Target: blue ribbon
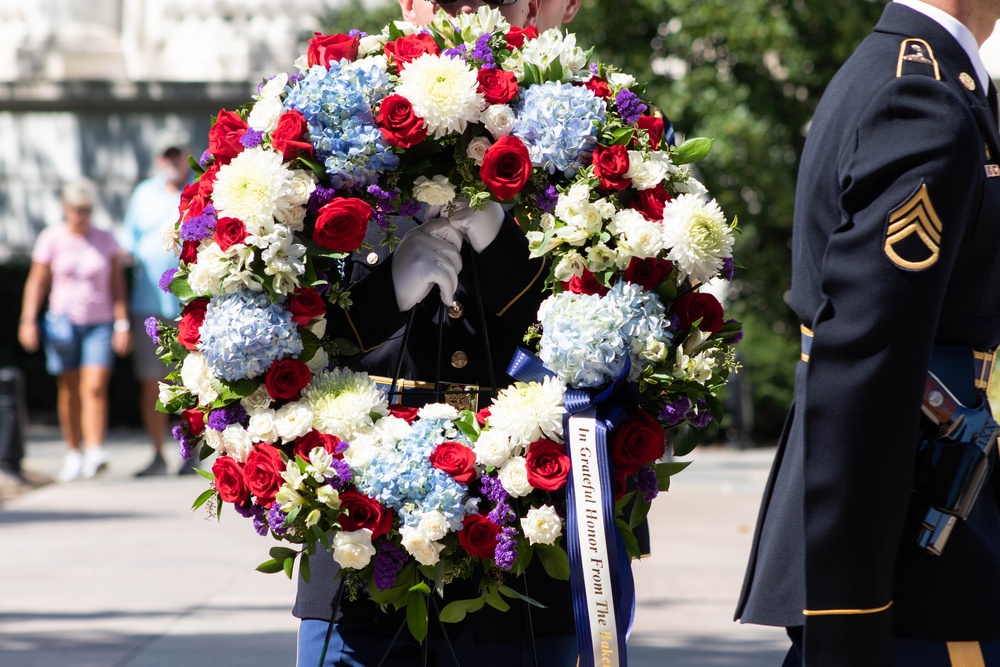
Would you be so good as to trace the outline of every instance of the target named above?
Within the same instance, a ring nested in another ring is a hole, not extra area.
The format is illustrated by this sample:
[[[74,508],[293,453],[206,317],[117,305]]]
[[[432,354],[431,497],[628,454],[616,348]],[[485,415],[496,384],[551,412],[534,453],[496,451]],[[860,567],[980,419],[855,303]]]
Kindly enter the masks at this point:
[[[634,582],[628,555],[615,521],[614,491],[608,447],[609,436],[627,418],[627,413],[619,403],[623,401],[636,405],[638,397],[635,385],[626,381],[632,363],[627,357],[624,369],[612,383],[595,395],[585,390],[569,389],[565,392],[564,403],[567,413],[564,419],[564,432],[569,435],[571,418],[583,412],[594,409],[598,475],[603,503],[602,510],[615,609],[619,651],[619,664],[623,667],[627,666],[626,641],[633,624],[635,608]],[[566,487],[567,503],[567,550],[571,566],[571,586],[581,667],[594,665],[598,657],[594,655],[586,596],[583,561],[579,540],[580,529],[577,518],[571,471]],[[547,377],[556,376],[535,355],[519,347],[508,367],[508,375],[521,382],[538,382]]]

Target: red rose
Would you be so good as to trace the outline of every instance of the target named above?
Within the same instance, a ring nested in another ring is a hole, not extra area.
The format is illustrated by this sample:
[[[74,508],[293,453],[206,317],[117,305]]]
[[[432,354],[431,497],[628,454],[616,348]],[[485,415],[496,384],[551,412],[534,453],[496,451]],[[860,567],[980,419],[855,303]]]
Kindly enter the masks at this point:
[[[213,235],[213,238],[222,251],[226,251],[231,247],[238,244],[243,244],[248,234],[245,225],[241,220],[231,217],[224,217],[217,220]]]
[[[429,34],[420,33],[401,37],[385,44],[384,53],[389,62],[395,64],[401,73],[405,65],[424,54],[437,55],[441,51],[433,38]]]
[[[222,165],[227,163],[244,150],[244,147],[240,141],[248,128],[247,123],[236,113],[221,109],[215,123],[209,131],[209,137],[208,150]]]
[[[296,110],[291,110],[279,117],[276,128],[270,133],[271,148],[282,153],[283,160],[288,161],[298,157],[302,154],[313,156],[313,147],[305,138],[308,128],[307,122],[302,114]]]
[[[483,181],[492,193],[500,200],[507,200],[519,193],[529,180],[532,172],[532,166],[528,150],[520,139],[512,135],[502,137],[486,150],[480,172]]]
[[[203,202],[198,212],[190,216],[186,215],[197,197],[200,187],[198,182],[193,182],[186,185],[183,189],[181,193],[178,209],[179,219],[183,221],[190,217],[196,217],[200,214],[204,207]]]
[[[411,103],[405,97],[393,94],[385,98],[380,107],[377,122],[384,137],[390,144],[403,148],[410,148],[422,142],[427,137],[427,128],[424,120],[415,114]]]
[[[291,400],[299,397],[299,392],[310,382],[311,372],[305,362],[294,359],[283,359],[274,362],[266,373],[265,382],[266,389],[273,400]]]
[[[635,124],[638,130],[645,130],[647,133],[647,143],[650,150],[658,150],[664,133],[664,122],[662,118],[648,115],[642,115],[637,120]],[[632,142],[633,146],[637,146],[639,141],[638,132],[633,138]]]
[[[484,95],[485,101],[489,104],[506,104],[515,98],[518,93],[518,86],[515,74],[510,71],[493,68],[484,68],[477,71],[478,91]]]
[[[340,515],[339,520],[343,530],[348,532],[366,528],[372,531],[372,540],[389,533],[392,527],[392,514],[375,500],[354,490],[348,490],[340,493],[341,510],[347,510]]]
[[[631,185],[631,179],[625,176],[630,166],[627,149],[623,146],[617,145],[607,147],[599,145],[593,152],[592,163],[594,168],[593,174],[600,179],[599,188],[607,190],[623,190]]]
[[[483,515],[472,514],[465,517],[462,529],[457,531],[459,541],[464,550],[472,556],[490,559],[494,558],[497,540],[501,527]]]
[[[577,294],[597,294],[602,296],[608,293],[609,289],[599,282],[594,274],[585,268],[581,276],[575,276],[568,281],[563,283],[563,288],[567,291]]]
[[[432,466],[448,474],[456,481],[462,484],[469,484],[477,475],[474,467],[475,459],[475,454],[470,448],[458,442],[448,441],[438,445],[430,455],[430,461]]]
[[[481,427],[485,425],[488,419],[491,415],[490,407],[486,407],[477,412],[475,416],[477,421]]]
[[[627,484],[628,474],[624,473],[617,473],[614,478],[613,482],[614,488],[614,501],[618,502],[624,497],[627,490]]]
[[[388,408],[391,414],[396,417],[404,420],[409,424],[413,424],[417,419],[419,408],[406,406],[398,404],[393,404],[388,406]]]
[[[328,69],[331,62],[346,59],[353,61],[357,58],[360,43],[358,38],[343,34],[325,35],[317,32],[308,42],[307,58],[309,67],[319,64]]]
[[[522,48],[526,40],[530,40],[537,39],[539,35],[538,29],[534,26],[528,26],[523,28],[511,26],[505,36],[507,49],[512,51],[516,48]]]
[[[188,265],[197,263],[198,249],[201,241],[183,241],[179,260]]]
[[[673,269],[673,262],[656,258],[649,258],[641,259],[633,257],[625,271],[624,276],[627,281],[641,286],[647,290],[654,290],[661,284],[667,280]]]
[[[372,210],[371,206],[361,199],[340,197],[333,200],[320,208],[312,238],[322,247],[339,252],[352,252],[358,248],[364,240]]]
[[[292,315],[293,321],[299,326],[305,327],[315,318],[325,315],[326,311],[326,306],[319,292],[311,288],[302,288],[292,294],[289,300],[289,310]]]
[[[665,204],[671,201],[672,197],[662,184],[659,184],[653,188],[639,191],[638,198],[630,203],[629,207],[638,211],[650,221],[659,222],[663,222],[663,212]]]
[[[690,330],[694,322],[700,320],[698,328],[702,331],[712,334],[716,333],[722,327],[724,323],[722,306],[714,296],[708,293],[696,292],[690,292],[677,298],[673,305],[673,311],[678,317],[678,329],[684,333]]]
[[[614,434],[612,440],[612,458],[617,473],[633,474],[643,466],[662,457],[665,452],[665,434],[662,427],[654,417],[644,410],[641,410],[631,416]]]
[[[181,412],[181,416],[185,423],[191,435],[198,435],[204,432],[206,426],[205,413],[195,409],[186,409]]]
[[[527,481],[534,488],[546,491],[555,491],[561,489],[565,486],[571,466],[570,459],[566,454],[565,446],[561,444],[545,439],[541,439],[530,444],[526,459]]]
[[[265,507],[269,507],[275,502],[275,497],[283,482],[281,475],[285,468],[280,452],[276,447],[268,444],[257,444],[248,455],[243,470],[243,475],[250,491],[256,498],[257,503]]]
[[[317,447],[321,447],[328,453],[332,455],[339,460],[343,458],[343,454],[336,452],[337,447],[342,441],[336,436],[320,432],[314,429],[304,435],[297,438],[294,442],[294,455],[299,456],[308,461],[310,452]]]
[[[588,89],[596,96],[606,99],[610,99],[611,95],[611,90],[606,81],[598,77],[593,76],[583,85]]]
[[[178,342],[189,350],[195,350],[200,341],[200,328],[204,320],[209,299],[199,298],[190,302],[183,308],[180,321],[178,325]]]
[[[212,467],[212,472],[215,479],[215,487],[223,501],[240,505],[244,505],[249,501],[250,491],[243,474],[242,465],[229,456],[218,456]]]

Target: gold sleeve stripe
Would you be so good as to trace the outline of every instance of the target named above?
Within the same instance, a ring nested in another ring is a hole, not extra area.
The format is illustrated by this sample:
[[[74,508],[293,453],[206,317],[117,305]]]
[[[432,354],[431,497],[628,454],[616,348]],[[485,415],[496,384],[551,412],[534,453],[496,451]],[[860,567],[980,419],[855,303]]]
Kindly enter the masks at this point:
[[[350,326],[359,347],[362,352],[367,353],[381,346],[382,342],[370,348],[366,348],[356,327],[352,319],[348,309],[343,309],[349,325]]]
[[[804,325],[800,325],[800,329],[801,335],[805,337],[810,339],[814,337],[814,332],[810,329]],[[808,363],[810,359],[810,355],[803,351],[799,353],[801,360]],[[806,348],[806,343],[803,341],[803,347]]]
[[[808,616],[850,615],[854,615],[873,614],[888,610],[893,605],[892,600],[889,603],[881,607],[865,609],[840,609],[818,610],[803,610],[803,615]]]
[[[947,647],[950,660],[951,667],[985,667],[984,657],[979,642],[947,642]]]
[[[814,332],[810,329],[804,325],[800,325],[800,332],[804,335],[811,338],[814,337]]]
[[[924,182],[913,196],[890,213],[885,242],[883,250],[892,262],[901,268],[909,270],[922,270],[935,264],[939,257],[941,237],[943,226],[931,202],[927,186]],[[894,246],[914,234],[925,247],[929,254],[927,258],[920,261],[913,261],[900,256]]]
[[[544,258],[538,271],[531,281],[501,310],[497,314],[497,316],[503,316],[509,308],[521,298],[538,280],[547,266],[548,262],[548,258]]]

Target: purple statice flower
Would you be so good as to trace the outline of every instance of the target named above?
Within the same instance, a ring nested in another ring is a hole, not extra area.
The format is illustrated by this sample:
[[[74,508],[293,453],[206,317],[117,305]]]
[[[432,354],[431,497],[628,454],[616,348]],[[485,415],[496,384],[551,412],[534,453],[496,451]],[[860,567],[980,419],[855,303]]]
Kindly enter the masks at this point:
[[[208,427],[220,432],[225,430],[229,426],[235,424],[243,424],[244,420],[248,420],[248,416],[244,407],[240,402],[235,402],[223,408],[213,410],[209,413],[207,421]]]
[[[673,426],[682,422],[686,419],[688,413],[691,408],[691,403],[687,397],[682,397],[677,400],[664,406],[657,418],[667,427]]]
[[[720,272],[720,277],[727,281],[732,281],[734,274],[734,261],[732,257],[725,257]]]
[[[593,76],[595,76],[595,77],[599,75],[599,68],[597,64],[598,63],[593,62],[589,64],[589,68]]]
[[[353,37],[359,40],[368,36],[368,34],[358,29],[351,29],[348,34],[351,37]]]
[[[383,541],[377,553],[374,568],[375,586],[381,590],[386,590],[391,588],[402,567],[408,561],[408,556],[404,550],[387,541]]]
[[[498,536],[494,559],[498,567],[507,571],[511,570],[517,557],[516,542],[517,530],[511,526],[507,526],[503,528]]]
[[[638,492],[646,502],[650,502],[657,497],[659,491],[658,486],[659,484],[655,469],[653,465],[645,465],[636,474],[636,483]]]
[[[268,523],[265,517],[266,513],[266,509],[258,504],[252,502],[248,502],[242,505],[234,504],[234,508],[239,515],[245,518],[253,519],[254,530],[261,536],[266,536],[268,533]]]
[[[350,443],[345,441],[339,441],[334,447],[334,454],[342,454],[346,452],[350,447]]]
[[[502,484],[498,478],[488,475],[483,475],[480,479],[480,487],[483,497],[495,503],[506,499],[508,495]]]
[[[267,522],[271,530],[278,535],[282,535],[286,533],[287,529],[284,524],[287,514],[281,511],[278,504],[275,502],[267,513]]]
[[[331,464],[331,468],[335,471],[336,477],[326,477],[326,482],[336,490],[340,491],[353,480],[353,474],[350,469],[350,467],[346,461],[334,459]]]
[[[188,430],[184,424],[178,424],[173,427],[171,431],[173,437],[178,443],[180,456],[185,460],[190,460],[193,455],[194,444],[196,442],[194,438],[190,437]]]
[[[170,284],[178,271],[178,268],[169,268],[161,276],[158,283],[159,288],[164,292],[169,293],[170,289]]]
[[[200,241],[213,235],[216,219],[214,213],[214,209],[210,212],[208,206],[203,213],[182,223],[180,230],[180,238],[184,241]]]
[[[731,338],[726,341],[728,345],[732,346],[736,345],[741,342],[744,336],[744,332],[742,324],[739,329],[735,335]],[[725,321],[725,324],[734,323],[739,322],[735,319],[730,319]]]
[[[144,326],[147,336],[155,343],[159,343],[159,320],[154,316],[144,319]]]
[[[314,216],[318,214],[319,209],[321,208],[335,197],[336,189],[318,185],[310,196],[307,208],[309,214]]]
[[[468,61],[468,56],[467,47],[464,43],[459,45],[445,50],[442,55],[453,58],[461,58],[466,61]]]
[[[558,193],[553,185],[548,185],[543,191],[536,196],[536,203],[543,212],[549,213],[553,211],[558,201]]]
[[[707,409],[707,405],[704,399],[698,399],[695,408],[688,412],[687,417],[688,421],[694,426],[699,428],[707,426],[712,420],[712,413]]]
[[[400,207],[399,214],[404,217],[411,217],[417,214],[421,210],[421,206],[417,201],[410,199],[402,203]]]
[[[475,46],[471,54],[471,58],[482,62],[481,69],[492,69],[496,68],[493,52],[489,45],[489,42],[492,35],[488,33],[484,33],[478,38]]]
[[[253,517],[253,525],[256,532],[261,536],[267,536],[269,526],[264,514],[260,514]]]
[[[241,516],[245,518],[251,518],[260,514],[260,507],[249,501],[244,504],[234,504],[233,506],[236,512]]]
[[[387,191],[381,188],[377,184],[373,184],[368,187],[367,192],[380,200],[391,201],[397,196],[395,192],[391,191]]]
[[[171,432],[172,436],[175,440],[179,442],[185,437],[185,427],[181,424],[177,424],[172,428]]]
[[[252,128],[248,128],[240,138],[240,143],[247,148],[254,148],[262,143],[264,132],[256,130]]]
[[[294,84],[303,79],[305,74],[299,73],[294,73],[289,78],[289,84]]]
[[[207,168],[209,163],[213,157],[211,153],[207,150],[205,150],[199,159],[199,166],[203,169]]]
[[[634,123],[648,108],[639,97],[627,89],[622,89],[615,98],[615,105],[624,123],[630,125]]]

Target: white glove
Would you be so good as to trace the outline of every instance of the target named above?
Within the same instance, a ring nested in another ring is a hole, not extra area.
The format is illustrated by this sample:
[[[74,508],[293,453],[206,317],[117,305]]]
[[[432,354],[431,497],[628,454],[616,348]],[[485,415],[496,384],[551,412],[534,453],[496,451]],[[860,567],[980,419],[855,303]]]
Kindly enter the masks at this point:
[[[453,301],[458,284],[458,275],[463,267],[460,252],[462,238],[458,231],[450,225],[447,219],[440,218],[429,221],[407,233],[392,256],[392,280],[399,310],[404,312],[411,309],[428,295],[435,284],[439,287],[442,302],[449,306]]]
[[[499,233],[505,216],[504,212],[500,204],[489,200],[481,211],[470,207],[467,200],[459,198],[442,212],[447,215],[451,225],[460,231],[469,242],[475,252],[480,253],[492,243]]]

